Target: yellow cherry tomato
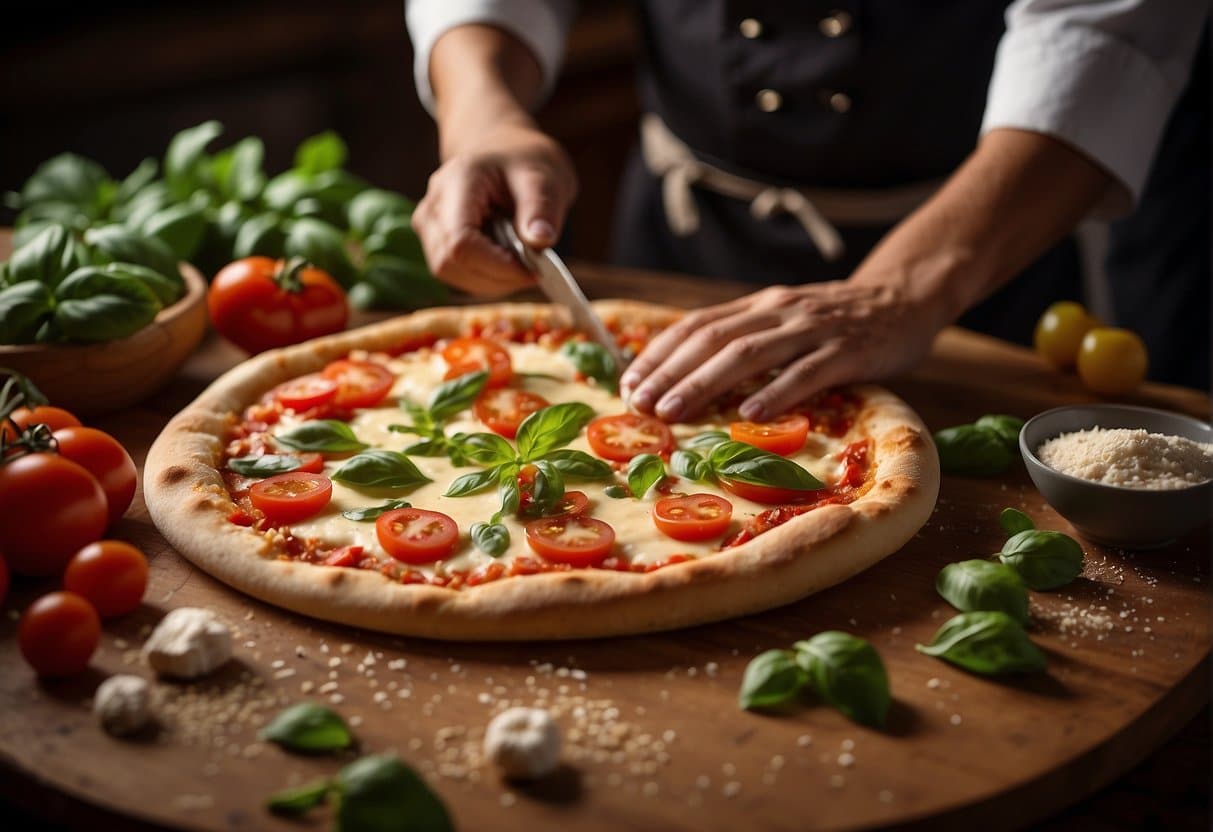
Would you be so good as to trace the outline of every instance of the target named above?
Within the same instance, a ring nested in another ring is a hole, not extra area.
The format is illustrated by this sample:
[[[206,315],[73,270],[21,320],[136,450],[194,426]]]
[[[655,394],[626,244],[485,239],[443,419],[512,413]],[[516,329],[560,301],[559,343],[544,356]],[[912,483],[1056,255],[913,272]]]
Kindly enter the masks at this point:
[[[1034,334],[1034,342],[1037,352],[1056,368],[1063,369],[1074,366],[1082,340],[1086,333],[1100,324],[1081,304],[1071,301],[1060,301],[1049,306],[1038,321]]]
[[[1120,394],[1130,392],[1139,386],[1145,377],[1148,364],[1147,350],[1141,339],[1128,329],[1098,327],[1091,330],[1083,337],[1077,360],[1078,373],[1083,382],[1090,390],[1105,394]]]

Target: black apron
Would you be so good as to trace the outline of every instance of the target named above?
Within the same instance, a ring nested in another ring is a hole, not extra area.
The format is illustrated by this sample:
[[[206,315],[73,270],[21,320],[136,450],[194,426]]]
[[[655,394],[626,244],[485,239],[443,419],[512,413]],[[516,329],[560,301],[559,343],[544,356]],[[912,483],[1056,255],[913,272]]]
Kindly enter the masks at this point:
[[[958,0],[914,3],[903,0],[827,0],[820,2],[652,0],[639,4],[645,50],[639,81],[643,108],[655,114],[704,161],[726,171],[767,183],[798,187],[879,189],[946,177],[967,157],[976,144],[997,42],[1004,31],[1005,0]],[[1183,158],[1165,157],[1176,178],[1171,187],[1155,190],[1158,169],[1136,214],[1114,226],[1109,267],[1116,296],[1118,321],[1142,333],[1153,356],[1152,378],[1208,386],[1209,97],[1207,72],[1197,71],[1192,86],[1204,79],[1204,96],[1190,89],[1167,134],[1166,150],[1181,150]],[[890,227],[839,227],[847,251],[836,261],[823,260],[797,220],[785,214],[762,220],[752,217],[748,203],[693,187],[699,230],[683,238],[670,233],[662,205],[660,186],[635,152],[624,175],[615,227],[614,258],[620,264],[768,284],[792,284],[846,278]],[[1075,242],[1066,240],[961,319],[962,325],[1025,344],[1042,309],[1055,299],[1082,297],[1080,263]],[[1165,276],[1168,303],[1143,303],[1139,297],[1157,283],[1164,250],[1172,266]],[[1171,315],[1187,314],[1195,344],[1168,341]],[[1189,134],[1180,147],[1171,147],[1180,120]],[[1207,235],[1199,253],[1192,244],[1199,226]],[[1183,229],[1168,220],[1183,214]],[[1203,164],[1204,176],[1195,176],[1193,166]]]

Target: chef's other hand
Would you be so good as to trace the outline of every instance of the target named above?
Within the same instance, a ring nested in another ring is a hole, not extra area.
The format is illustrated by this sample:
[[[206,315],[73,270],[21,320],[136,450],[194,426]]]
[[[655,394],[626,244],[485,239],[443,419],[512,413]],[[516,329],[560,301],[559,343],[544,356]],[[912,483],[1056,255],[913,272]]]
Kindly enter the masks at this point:
[[[621,381],[631,407],[671,422],[695,418],[712,400],[737,387],[740,382],[783,368],[774,379],[744,400],[739,410],[744,420],[769,421],[826,387],[888,376],[912,366],[926,353],[938,328],[938,316],[921,310],[897,288],[879,284],[837,281],[793,287],[773,286],[734,301],[692,312],[659,334],[630,366]]]

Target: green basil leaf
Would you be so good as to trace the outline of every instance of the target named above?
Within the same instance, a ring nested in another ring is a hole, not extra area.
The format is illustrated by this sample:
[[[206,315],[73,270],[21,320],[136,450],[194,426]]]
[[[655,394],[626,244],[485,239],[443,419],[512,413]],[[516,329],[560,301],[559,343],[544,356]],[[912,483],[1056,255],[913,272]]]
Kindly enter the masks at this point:
[[[557,468],[546,460],[539,460],[534,463],[536,470],[531,487],[532,508],[538,513],[544,513],[564,496],[565,489],[563,476]]]
[[[1004,414],[987,414],[979,418],[974,424],[976,428],[989,430],[997,434],[1012,452],[1018,447],[1018,439],[1025,422],[1017,417]]]
[[[744,709],[767,707],[783,704],[797,697],[805,688],[808,682],[808,674],[795,660],[791,650],[773,649],[760,654],[750,661],[745,670],[738,698],[739,706]]]
[[[52,313],[52,299],[50,290],[38,281],[25,281],[0,290],[0,343],[7,344],[30,343],[34,340],[40,327]]]
[[[666,473],[664,464],[661,458],[654,454],[641,454],[632,458],[628,465],[626,476],[627,483],[632,495],[638,499],[643,499],[651,488],[665,478]]]
[[[83,254],[71,231],[63,225],[47,225],[35,236],[13,252],[7,266],[7,281],[12,284],[27,281],[37,281],[53,289],[70,273],[83,263]]]
[[[181,280],[177,260],[172,251],[160,239],[140,234],[119,223],[90,228],[84,233],[84,240],[92,253],[92,262],[97,265],[119,262],[134,264],[148,268],[180,284]]]
[[[183,199],[187,197],[203,184],[200,173],[206,157],[205,150],[207,145],[222,133],[223,127],[219,122],[211,120],[182,131],[171,139],[164,158],[164,171],[167,184],[178,199]]]
[[[744,443],[728,440],[717,445],[710,454],[708,461],[717,477],[753,484],[798,490],[815,490],[825,487],[813,475],[796,463],[784,457]]]
[[[256,215],[244,222],[236,233],[233,245],[233,256],[238,259],[256,255],[278,258],[284,257],[286,237],[281,218],[277,213],[270,212]]]
[[[407,221],[414,209],[414,204],[400,194],[382,189],[367,189],[350,201],[347,212],[349,225],[352,231],[360,237],[367,237],[380,221],[388,218],[401,222]]]
[[[939,453],[941,469],[946,472],[970,476],[991,476],[1007,471],[1014,459],[1013,451],[998,433],[987,428],[980,428],[973,425],[962,425],[941,430],[933,435]]]
[[[137,194],[154,181],[159,171],[159,162],[154,158],[145,158],[140,163],[129,175],[118,184],[114,199],[116,205],[122,205],[130,201]]]
[[[448,287],[432,275],[423,261],[411,261],[388,253],[376,253],[366,257],[359,283],[354,288],[365,296],[357,305],[361,308],[412,310],[445,303],[449,298]],[[355,294],[354,301],[359,300]]]
[[[190,201],[167,206],[150,215],[138,227],[141,233],[158,239],[170,249],[177,260],[189,261],[198,249],[206,230],[207,220],[205,207],[199,203]]]
[[[516,455],[514,449],[507,440],[496,434],[484,433],[460,434],[456,443],[464,455],[473,462],[482,465],[495,466],[514,461]]]
[[[25,183],[16,207],[26,210],[41,203],[65,203],[76,207],[89,217],[95,218],[101,215],[105,206],[103,192],[105,185],[111,181],[107,172],[98,163],[75,154],[63,153],[43,162]]]
[[[446,809],[438,797],[431,792],[423,780],[393,755],[363,757],[340,770],[335,781],[341,797],[336,816],[335,829],[339,832],[394,832],[406,828],[412,832],[453,832],[454,827]]]
[[[723,431],[705,431],[697,435],[686,441],[686,447],[694,451],[705,452],[709,452],[718,445],[730,439],[729,434]]]
[[[593,418],[594,412],[590,406],[580,402],[567,402],[546,407],[532,413],[520,424],[516,439],[519,457],[524,461],[532,461],[542,457],[575,439],[585,425]]]
[[[160,210],[177,202],[164,181],[156,181],[142,189],[124,204],[116,207],[113,213],[113,219],[123,223],[128,228],[138,230],[147,219]]]
[[[332,751],[347,748],[353,743],[353,738],[347,726],[340,716],[328,708],[314,703],[304,702],[289,707],[282,711],[258,733],[261,738],[279,745],[289,750],[307,752]]]
[[[498,491],[501,503],[501,508],[493,517],[492,522],[498,522],[502,516],[518,514],[521,501],[521,491],[518,481],[518,465],[510,464],[498,467],[499,487]]]
[[[678,476],[695,481],[704,481],[710,473],[710,466],[699,454],[693,451],[678,449],[671,456],[671,468]]]
[[[464,496],[482,491],[488,488],[496,482],[499,474],[500,467],[490,468],[466,474],[456,478],[447,489],[443,496],[450,497],[457,497]]]
[[[447,455],[449,450],[447,441],[443,438],[434,438],[425,440],[409,445],[404,449],[404,453],[414,456],[431,457],[439,457]]]
[[[346,251],[344,236],[336,227],[320,219],[305,217],[294,221],[291,225],[284,244],[284,255],[291,257],[301,257],[328,273],[346,288],[353,284],[356,272]]]
[[[841,631],[825,631],[808,640],[795,642],[796,660],[806,671],[813,689],[826,701],[853,721],[876,728],[883,728],[891,702],[887,673],[879,655],[869,642]]]
[[[1082,572],[1084,556],[1082,548],[1075,540],[1060,532],[1033,529],[1020,532],[1012,536],[1004,545],[999,555],[1001,561],[1016,571],[1028,587],[1037,590],[1055,589],[1073,581]]]
[[[250,202],[259,196],[266,183],[266,177],[262,168],[265,150],[263,141],[256,137],[246,137],[224,152],[229,160],[222,178],[216,176],[221,191],[227,198],[243,202]]]
[[[613,499],[624,499],[630,497],[630,491],[622,485],[614,484],[604,488],[604,495]]]
[[[1030,517],[1024,513],[1014,508],[1004,508],[1000,514],[999,521],[1001,528],[1009,535],[1014,535],[1020,532],[1035,529],[1034,523]]]
[[[493,557],[498,557],[506,551],[510,544],[510,534],[508,528],[500,523],[489,523],[477,522],[470,527],[470,537],[476,548]]]
[[[84,342],[108,341],[128,336],[141,329],[153,320],[162,306],[150,289],[135,277],[120,273],[109,273],[97,267],[78,268],[65,278],[56,289],[56,303],[54,311],[54,325],[67,339]]]
[[[424,264],[426,262],[420,241],[412,227],[409,218],[385,220],[377,224],[375,230],[363,240],[363,249],[369,255],[391,255],[412,263]]]
[[[1002,611],[1021,623],[1026,623],[1028,619],[1028,594],[1023,582],[1015,571],[1006,565],[985,560],[973,559],[950,564],[944,567],[938,575],[935,584],[937,592],[954,607],[962,611]]]
[[[135,278],[144,284],[153,294],[162,307],[168,307],[175,303],[182,295],[184,291],[184,284],[179,275],[175,281],[149,268],[131,263],[110,263],[100,267],[104,273],[114,275],[123,275]]]
[[[348,485],[366,488],[375,488],[398,489],[410,488],[430,481],[405,454],[396,451],[380,449],[365,450],[351,458],[331,474],[331,478]]]
[[[296,150],[294,169],[308,176],[343,167],[348,157],[348,150],[344,141],[333,131],[329,130],[305,139]]]
[[[290,816],[300,815],[323,803],[332,789],[332,785],[328,780],[314,783],[281,791],[267,799],[266,807],[269,811],[279,814]]]
[[[918,651],[947,661],[971,672],[989,675],[1007,673],[1021,673],[1042,671],[1045,666],[1045,656],[1031,641],[1022,627],[1015,619],[1000,611],[963,612],[944,624],[935,635],[930,645],[915,645]]]
[[[484,387],[489,375],[485,369],[475,372],[467,373],[440,385],[431,396],[428,405],[430,416],[435,423],[441,424],[471,406]]]
[[[355,522],[365,522],[373,520],[390,511],[411,507],[411,503],[403,499],[397,499],[388,501],[380,505],[342,511],[342,517]]]
[[[274,437],[278,443],[294,449],[304,451],[334,453],[346,453],[360,451],[368,446],[357,438],[352,429],[347,423],[337,420],[315,420],[301,424]]]
[[[258,456],[248,456],[229,459],[227,465],[229,469],[243,476],[263,478],[296,470],[303,464],[300,457],[289,455],[265,454]]]
[[[614,357],[604,346],[596,342],[570,340],[561,345],[560,353],[569,360],[580,374],[596,381],[599,385],[613,393],[618,390],[618,370]]]
[[[559,449],[550,452],[543,457],[545,461],[550,463],[565,476],[576,479],[591,480],[612,479],[615,470],[605,461],[594,457],[583,451],[568,449]]]

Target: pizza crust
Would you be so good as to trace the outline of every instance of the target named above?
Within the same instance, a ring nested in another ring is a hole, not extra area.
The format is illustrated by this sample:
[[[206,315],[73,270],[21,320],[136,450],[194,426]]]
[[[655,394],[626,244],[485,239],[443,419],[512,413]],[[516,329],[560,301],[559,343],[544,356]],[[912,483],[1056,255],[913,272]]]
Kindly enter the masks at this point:
[[[313,617],[384,632],[446,640],[548,640],[624,635],[683,627],[748,614],[789,603],[843,581],[896,551],[920,529],[934,509],[939,483],[938,458],[925,426],[909,406],[881,387],[856,386],[865,401],[859,423],[874,442],[876,465],[873,487],[851,504],[823,506],[794,518],[740,546],[712,556],[639,574],[592,569],[521,576],[456,590],[420,584],[401,585],[375,571],[317,565],[274,558],[268,535],[226,520],[234,506],[218,470],[232,417],[279,383],[315,370],[355,349],[387,350],[414,336],[463,334],[472,323],[506,320],[521,328],[553,317],[553,307],[535,304],[503,304],[428,310],[252,358],[223,375],[169,423],[150,449],[144,473],[145,498],[152,518],[167,540],[191,562],[237,589],[269,603]],[[682,313],[674,308],[627,301],[595,302],[600,314],[629,322],[668,325]]]

